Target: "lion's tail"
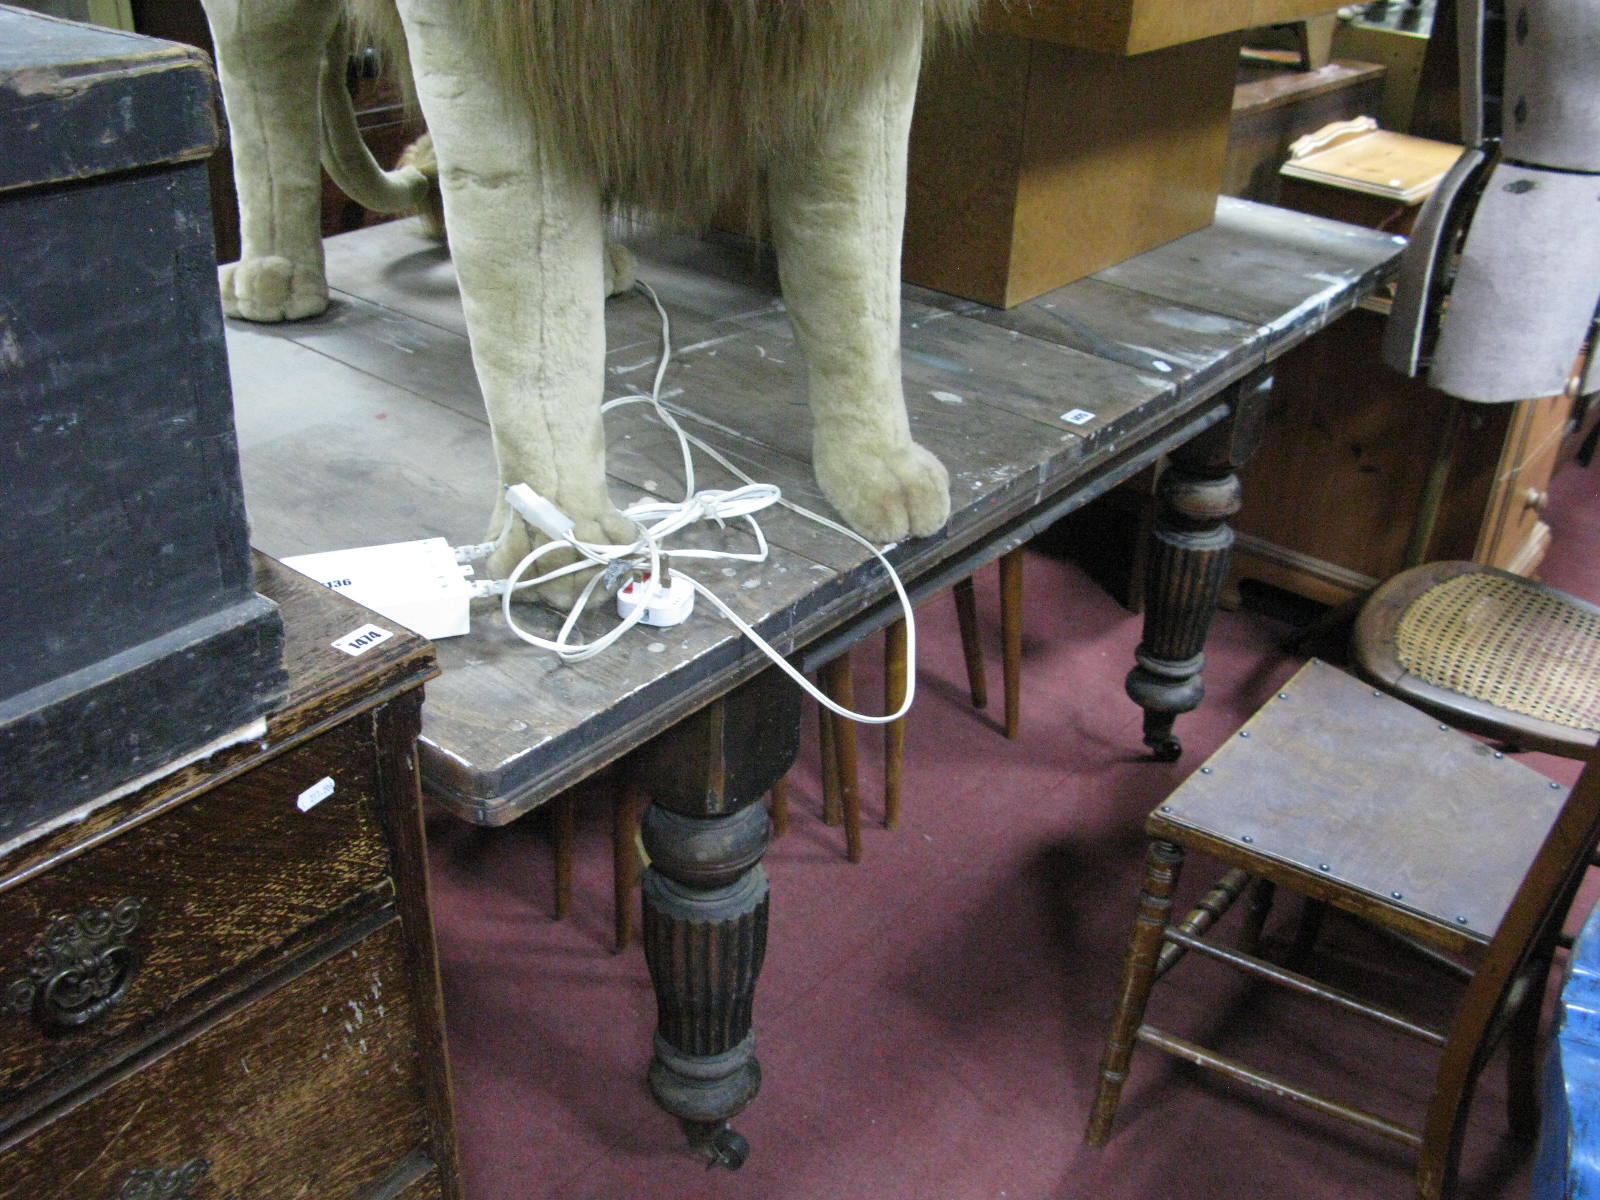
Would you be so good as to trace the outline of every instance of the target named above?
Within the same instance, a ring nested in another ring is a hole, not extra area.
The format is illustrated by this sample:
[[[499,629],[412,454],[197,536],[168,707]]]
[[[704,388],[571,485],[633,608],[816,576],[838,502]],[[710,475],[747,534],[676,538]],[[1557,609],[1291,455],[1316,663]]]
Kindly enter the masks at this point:
[[[428,176],[414,165],[403,165],[391,171],[383,169],[376,161],[360,134],[352,101],[342,77],[342,40],[337,33],[321,68],[319,95],[321,160],[331,179],[346,195],[368,209],[386,213],[407,211],[425,206],[432,185]]]

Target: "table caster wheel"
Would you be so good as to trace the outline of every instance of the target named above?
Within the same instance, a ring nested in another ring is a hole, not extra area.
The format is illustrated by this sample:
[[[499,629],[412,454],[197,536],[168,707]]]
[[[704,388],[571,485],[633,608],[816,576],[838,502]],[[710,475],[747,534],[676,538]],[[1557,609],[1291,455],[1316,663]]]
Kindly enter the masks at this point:
[[[1182,742],[1176,735],[1168,734],[1150,739],[1147,743],[1150,748],[1155,761],[1163,763],[1170,763],[1178,761],[1182,753]]]
[[[687,1122],[683,1123],[692,1146],[707,1158],[707,1170],[720,1167],[730,1170],[738,1170],[749,1156],[750,1146],[747,1139],[736,1131],[726,1122]]]

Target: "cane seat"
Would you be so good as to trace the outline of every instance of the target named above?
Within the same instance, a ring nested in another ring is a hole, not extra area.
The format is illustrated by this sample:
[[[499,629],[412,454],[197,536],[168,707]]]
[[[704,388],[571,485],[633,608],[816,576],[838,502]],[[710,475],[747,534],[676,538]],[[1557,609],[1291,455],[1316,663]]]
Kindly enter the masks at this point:
[[[1600,739],[1600,608],[1570,594],[1502,570],[1467,562],[1434,562],[1400,573],[1371,595],[1358,618],[1352,641],[1353,662],[1360,674],[1378,686],[1456,726],[1500,740],[1513,746],[1577,758]]]

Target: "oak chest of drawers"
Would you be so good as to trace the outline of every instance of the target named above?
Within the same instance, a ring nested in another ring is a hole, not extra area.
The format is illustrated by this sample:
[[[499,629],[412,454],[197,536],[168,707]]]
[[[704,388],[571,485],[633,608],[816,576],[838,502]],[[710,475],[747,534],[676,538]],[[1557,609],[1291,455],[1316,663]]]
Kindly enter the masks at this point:
[[[430,644],[266,559],[258,559],[258,587],[283,610],[290,695],[249,737],[144,785],[12,829],[0,808],[0,1196],[7,1200],[290,1200],[456,1200],[460,1197],[433,935],[429,921],[415,754],[423,681],[436,670]],[[382,629],[348,654],[332,644],[370,624]]]

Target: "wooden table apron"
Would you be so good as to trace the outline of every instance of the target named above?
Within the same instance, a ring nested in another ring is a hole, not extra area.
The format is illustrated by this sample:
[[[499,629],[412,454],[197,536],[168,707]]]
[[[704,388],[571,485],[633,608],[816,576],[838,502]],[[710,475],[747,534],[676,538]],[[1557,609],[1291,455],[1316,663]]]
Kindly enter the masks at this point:
[[[1200,703],[1204,640],[1227,564],[1241,468],[1260,433],[1272,361],[1363,299],[1393,270],[1399,239],[1318,218],[1224,197],[1214,225],[1005,312],[908,286],[902,321],[905,388],[914,434],[950,467],[953,515],[941,534],[896,545],[888,553],[915,599],[937,592],[1165,454],[1150,564],[1145,630],[1128,688],[1145,710],[1145,741],[1159,758],[1178,756],[1174,719]],[[429,689],[420,754],[428,793],[463,818],[492,826],[512,820],[622,755],[647,746],[654,795],[644,832],[654,865],[646,887],[646,943],[661,1010],[651,1082],[662,1105],[731,1159],[723,1126],[759,1086],[749,1011],[766,932],[765,813],[755,801],[788,767],[798,743],[799,692],[728,624],[704,614],[675,629],[638,631],[601,658],[570,667],[512,637],[486,601],[475,606],[473,633],[437,644],[443,674]],[[482,539],[497,475],[452,270],[444,250],[399,222],[336,237],[327,242],[333,305],[322,318],[280,327],[231,322],[228,337],[253,543],[276,556],[442,535],[455,545]],[[675,354],[663,395],[687,428],[799,503],[829,513],[812,480],[804,374],[769,260],[743,242],[664,237],[640,247],[640,276],[657,289],[672,319]],[[762,522],[773,551],[765,564],[686,565],[797,665],[809,671],[896,617],[898,609],[880,565],[859,545],[777,509]],[[642,404],[606,416],[613,498],[683,497],[676,440]],[[658,317],[646,298],[632,293],[607,302],[608,397],[648,390],[658,355]],[[694,534],[707,547],[750,548],[749,534],[733,527]],[[735,486],[734,476],[699,457],[696,486]],[[559,619],[525,607],[525,624],[550,636]]]

